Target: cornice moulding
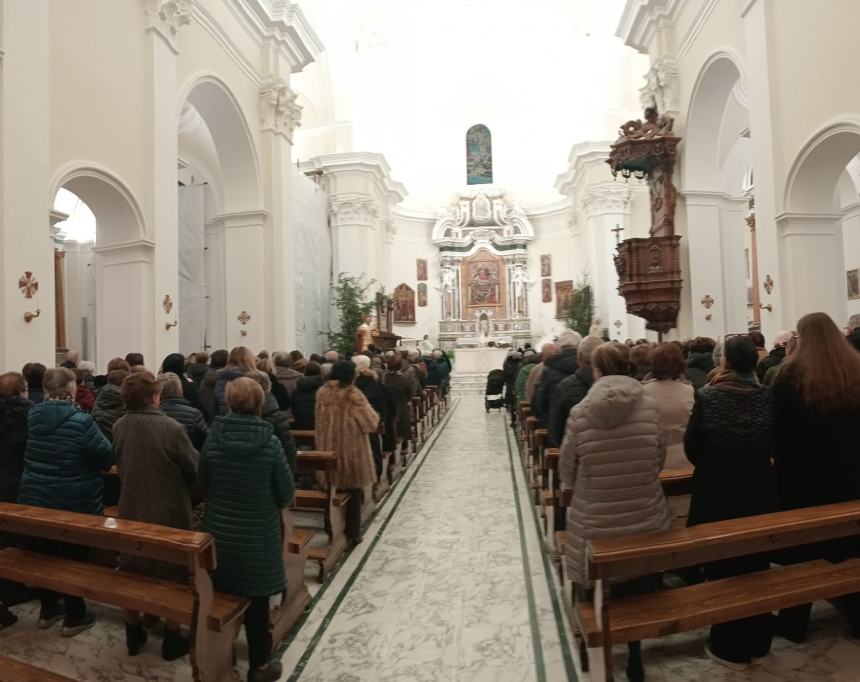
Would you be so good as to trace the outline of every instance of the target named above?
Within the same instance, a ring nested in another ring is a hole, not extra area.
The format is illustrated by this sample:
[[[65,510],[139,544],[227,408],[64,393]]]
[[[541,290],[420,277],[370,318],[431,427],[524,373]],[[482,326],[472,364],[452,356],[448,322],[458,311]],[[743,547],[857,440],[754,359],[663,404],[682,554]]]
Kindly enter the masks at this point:
[[[647,53],[649,45],[657,28],[667,23],[674,24],[681,4],[684,0],[627,0],[616,30],[615,35],[622,39],[624,43],[642,53]]]
[[[298,168],[302,172],[307,172],[313,170],[321,170],[324,175],[338,175],[354,173],[371,173],[382,193],[393,203],[400,203],[408,194],[404,185],[391,177],[389,165],[382,154],[367,152],[346,152],[348,153],[322,155],[300,163]]]
[[[559,193],[570,196],[576,193],[584,180],[584,173],[586,169],[598,164],[605,163],[609,156],[611,143],[607,141],[587,141],[573,145],[568,157],[568,170],[557,177],[554,186]]]
[[[195,0],[192,16],[202,28],[208,32],[212,37],[225,51],[255,86],[260,87],[262,80],[257,64],[244,53],[224,28],[203,5],[201,0]]]

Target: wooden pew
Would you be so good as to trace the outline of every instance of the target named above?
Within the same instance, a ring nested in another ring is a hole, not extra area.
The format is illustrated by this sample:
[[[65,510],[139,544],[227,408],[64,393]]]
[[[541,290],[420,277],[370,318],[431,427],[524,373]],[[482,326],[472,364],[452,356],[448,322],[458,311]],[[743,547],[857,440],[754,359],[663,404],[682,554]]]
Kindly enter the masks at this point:
[[[419,396],[414,396],[411,400],[410,420],[411,428],[411,438],[414,452],[418,451],[423,440],[424,434],[423,423],[422,402]],[[408,465],[408,452],[403,452],[402,462],[404,466]]]
[[[535,429],[532,436],[531,459],[531,487],[534,492],[534,503],[540,506],[540,495],[544,485],[543,464],[543,453],[548,435],[547,429]]]
[[[308,558],[319,563],[318,581],[322,582],[327,574],[347,548],[347,540],[345,534],[345,507],[350,497],[348,493],[336,491],[331,483],[333,474],[337,468],[337,459],[334,452],[327,451],[299,451],[297,455],[297,475],[308,474],[314,475],[318,472],[325,472],[324,490],[297,490],[295,496],[294,509],[299,511],[314,512],[322,512],[325,530],[329,538],[329,544],[324,547],[311,547],[308,551]]]
[[[0,682],[75,682],[70,678],[50,672],[46,670],[37,668],[27,663],[4,656],[0,656]]]
[[[641,575],[677,569],[718,560],[761,553],[825,540],[855,536],[860,530],[860,501],[849,502],[761,515],[689,527],[676,527],[664,533],[597,539],[587,542],[588,574],[595,583],[595,603],[575,603],[576,630],[584,636],[589,647],[602,648],[602,658],[595,656],[595,662],[604,666],[604,680],[613,680],[612,644],[665,636],[860,591],[860,557],[833,564],[823,561],[812,561],[730,578],[621,599],[610,599],[609,583]],[[592,679],[599,679],[592,664]]]
[[[297,448],[308,447],[312,450],[316,450],[316,438],[314,430],[291,430],[291,434],[296,444]]]
[[[93,564],[54,557],[14,548],[0,549],[0,577],[33,587],[46,589],[165,618],[191,627],[190,659],[195,679],[201,682],[219,682],[239,679],[233,665],[233,645],[249,602],[245,598],[214,592],[209,572],[217,566],[214,539],[210,534],[175,529],[144,523],[0,502],[0,528],[3,532],[71,543],[128,555],[139,556],[185,567],[189,573],[188,584],[182,584]]]
[[[692,490],[692,486],[693,466],[679,469],[664,469],[660,474],[660,480],[664,493],[666,497],[678,496],[691,494]]]
[[[309,543],[314,535],[309,531],[294,529],[291,511],[287,509],[282,511],[283,534],[283,559],[285,568],[286,588],[281,604],[270,610],[270,630],[272,634],[273,653],[278,650],[282,642],[303,613],[311,599],[305,580],[305,565],[308,558]]]

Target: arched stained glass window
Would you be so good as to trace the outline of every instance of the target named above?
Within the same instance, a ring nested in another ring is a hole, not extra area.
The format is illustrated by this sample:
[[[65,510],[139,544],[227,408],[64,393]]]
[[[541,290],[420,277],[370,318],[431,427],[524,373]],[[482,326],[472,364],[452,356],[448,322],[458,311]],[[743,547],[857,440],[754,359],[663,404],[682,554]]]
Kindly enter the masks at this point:
[[[493,183],[492,162],[492,148],[491,133],[488,127],[482,124],[476,124],[467,130],[466,139],[467,185],[488,184]]]

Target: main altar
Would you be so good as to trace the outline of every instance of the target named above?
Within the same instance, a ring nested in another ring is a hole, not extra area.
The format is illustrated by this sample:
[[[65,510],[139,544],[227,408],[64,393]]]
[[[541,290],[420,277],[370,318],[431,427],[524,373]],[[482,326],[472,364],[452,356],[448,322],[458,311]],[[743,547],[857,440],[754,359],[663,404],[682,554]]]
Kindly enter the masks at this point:
[[[493,185],[468,186],[459,193],[456,204],[445,208],[433,227],[432,240],[439,250],[440,262],[440,286],[442,318],[439,322],[438,344],[442,349],[517,346],[532,341],[528,304],[528,293],[531,283],[528,276],[528,245],[534,238],[533,227],[520,206],[507,200],[504,190]]]

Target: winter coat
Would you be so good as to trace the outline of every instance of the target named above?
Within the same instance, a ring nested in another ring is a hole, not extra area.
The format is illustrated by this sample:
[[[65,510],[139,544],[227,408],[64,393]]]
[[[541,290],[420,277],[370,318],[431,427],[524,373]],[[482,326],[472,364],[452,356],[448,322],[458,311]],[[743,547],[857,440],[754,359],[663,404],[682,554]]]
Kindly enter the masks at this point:
[[[333,476],[333,484],[340,489],[357,489],[372,485],[376,480],[375,467],[367,434],[376,431],[380,418],[361,391],[354,386],[342,386],[336,381],[329,381],[317,392],[315,416],[316,445],[319,450],[335,452],[337,459],[337,469]]]
[[[315,430],[315,412],[316,396],[323,383],[323,378],[317,374],[316,376],[303,376],[297,381],[295,390],[292,397],[292,411],[294,420],[293,429],[300,430]]]
[[[80,409],[86,412],[91,412],[96,400],[96,394],[94,391],[82,384],[78,384],[76,389],[75,402]]]
[[[250,415],[229,415],[216,418],[200,458],[199,483],[207,499],[202,528],[214,536],[217,550],[217,567],[213,574],[213,581],[218,590],[250,597],[270,596],[285,590],[281,510],[291,504],[294,494],[293,478],[289,473],[282,448],[270,425],[261,419]]]
[[[24,467],[24,459],[27,441],[28,414],[34,405],[31,401],[16,395],[0,398],[0,502],[16,502],[20,480]]]
[[[708,374],[714,369],[713,353],[691,352],[686,360],[686,378],[693,386],[696,389],[702,388],[706,383]]]
[[[564,437],[566,425],[571,409],[585,398],[594,381],[593,371],[590,364],[577,369],[572,375],[565,378],[557,386],[554,398],[550,405],[550,413],[548,423],[548,443],[550,447],[559,447]]]
[[[101,515],[103,511],[103,496],[104,486],[102,473],[113,465],[113,454],[110,442],[102,434],[89,414],[79,411],[70,401],[48,400],[33,408],[29,413],[27,442],[24,467],[19,488],[18,503],[66,511]]]
[[[394,407],[390,414],[393,419],[393,426],[400,441],[411,439],[411,401],[414,394],[412,381],[404,373],[398,372],[387,374],[384,380],[384,385]]]
[[[215,391],[217,374],[219,370],[208,366],[198,386],[198,391],[204,417],[210,424],[218,412],[218,403]]]
[[[112,441],[112,426],[125,412],[125,408],[120,393],[120,387],[113,384],[106,384],[100,391],[92,410],[92,417],[107,439]]]
[[[537,364],[529,374],[526,383],[526,387],[525,400],[530,403],[530,407],[534,405],[535,393],[544,369],[544,363],[542,362]]]
[[[667,445],[666,461],[664,467],[668,469],[682,469],[688,467],[689,463],[684,450],[684,437],[694,402],[695,391],[689,382],[681,380],[661,380],[651,379],[644,382],[643,386],[645,394],[655,399],[659,407],[661,425]]]
[[[287,367],[275,367],[275,375],[277,380],[286,390],[289,396],[291,397],[295,391],[297,383],[303,375],[295,369]]]
[[[289,418],[286,412],[279,409],[277,401],[271,393],[266,395],[261,414],[263,420],[272,426],[274,434],[280,441],[291,475],[295,474],[297,463],[297,448],[290,430],[290,423]]]
[[[769,389],[760,386],[751,374],[743,380],[732,373],[717,384],[705,387],[696,393],[694,405],[684,438],[684,445],[687,457],[694,466],[693,483],[688,525],[718,521],[777,511],[776,478],[771,461],[773,454],[773,404]]]
[[[532,362],[523,365],[519,370],[515,383],[515,390],[519,401],[523,402],[527,400],[526,395],[527,395],[526,388],[528,378],[537,365],[536,363]]]
[[[160,409],[163,413],[183,426],[194,448],[199,451],[202,447],[205,441],[208,430],[206,422],[201,411],[196,408],[187,400],[183,398],[170,398],[161,400]]]
[[[225,395],[226,385],[237,378],[243,377],[246,372],[240,368],[236,367],[228,367],[219,371],[216,376],[215,393],[217,401],[217,414],[222,416],[227,414],[227,408],[225,400]]]
[[[183,390],[183,397],[199,410],[203,411],[203,406],[201,402],[196,384],[186,376],[185,369],[185,359],[183,355],[179,353],[174,353],[167,356],[162,364],[162,372],[172,372],[178,376]]]
[[[35,405],[40,403],[44,401],[44,389],[40,386],[34,387],[28,385],[28,397],[31,402]]]
[[[188,365],[187,372],[188,376],[193,382],[198,391],[199,395],[200,388],[210,368],[208,364],[195,362]]]
[[[185,530],[191,529],[192,517],[191,490],[196,485],[198,462],[198,455],[183,426],[170,416],[151,406],[142,410],[129,411],[114,424],[114,451],[121,485],[118,509],[119,518],[132,520]],[[122,569],[166,579],[181,579],[185,571],[172,565],[138,557],[122,557]],[[181,398],[173,400],[183,400],[202,423],[202,415]]]
[[[787,352],[785,347],[780,346],[773,349],[766,358],[760,360],[756,368],[756,374],[760,383],[763,383],[765,377],[769,369],[779,366],[785,358]]]
[[[386,413],[386,397],[385,390],[376,379],[374,374],[360,374],[355,381],[355,385],[364,395],[367,399],[369,403],[379,416],[381,421],[384,420]]]
[[[532,414],[538,418],[541,427],[546,428],[550,415],[550,406],[553,400],[556,387],[563,379],[574,374],[578,368],[577,349],[573,348],[565,348],[556,356],[546,361],[535,391],[534,402],[532,406]]]
[[[564,554],[573,582],[585,586],[591,585],[586,577],[585,548],[588,539],[665,531],[671,527],[672,519],[659,479],[665,456],[665,448],[656,401],[645,395],[642,385],[630,376],[607,376],[595,382],[585,399],[574,407],[568,420],[560,457],[560,480],[573,488],[572,501],[567,513],[567,534]]]

